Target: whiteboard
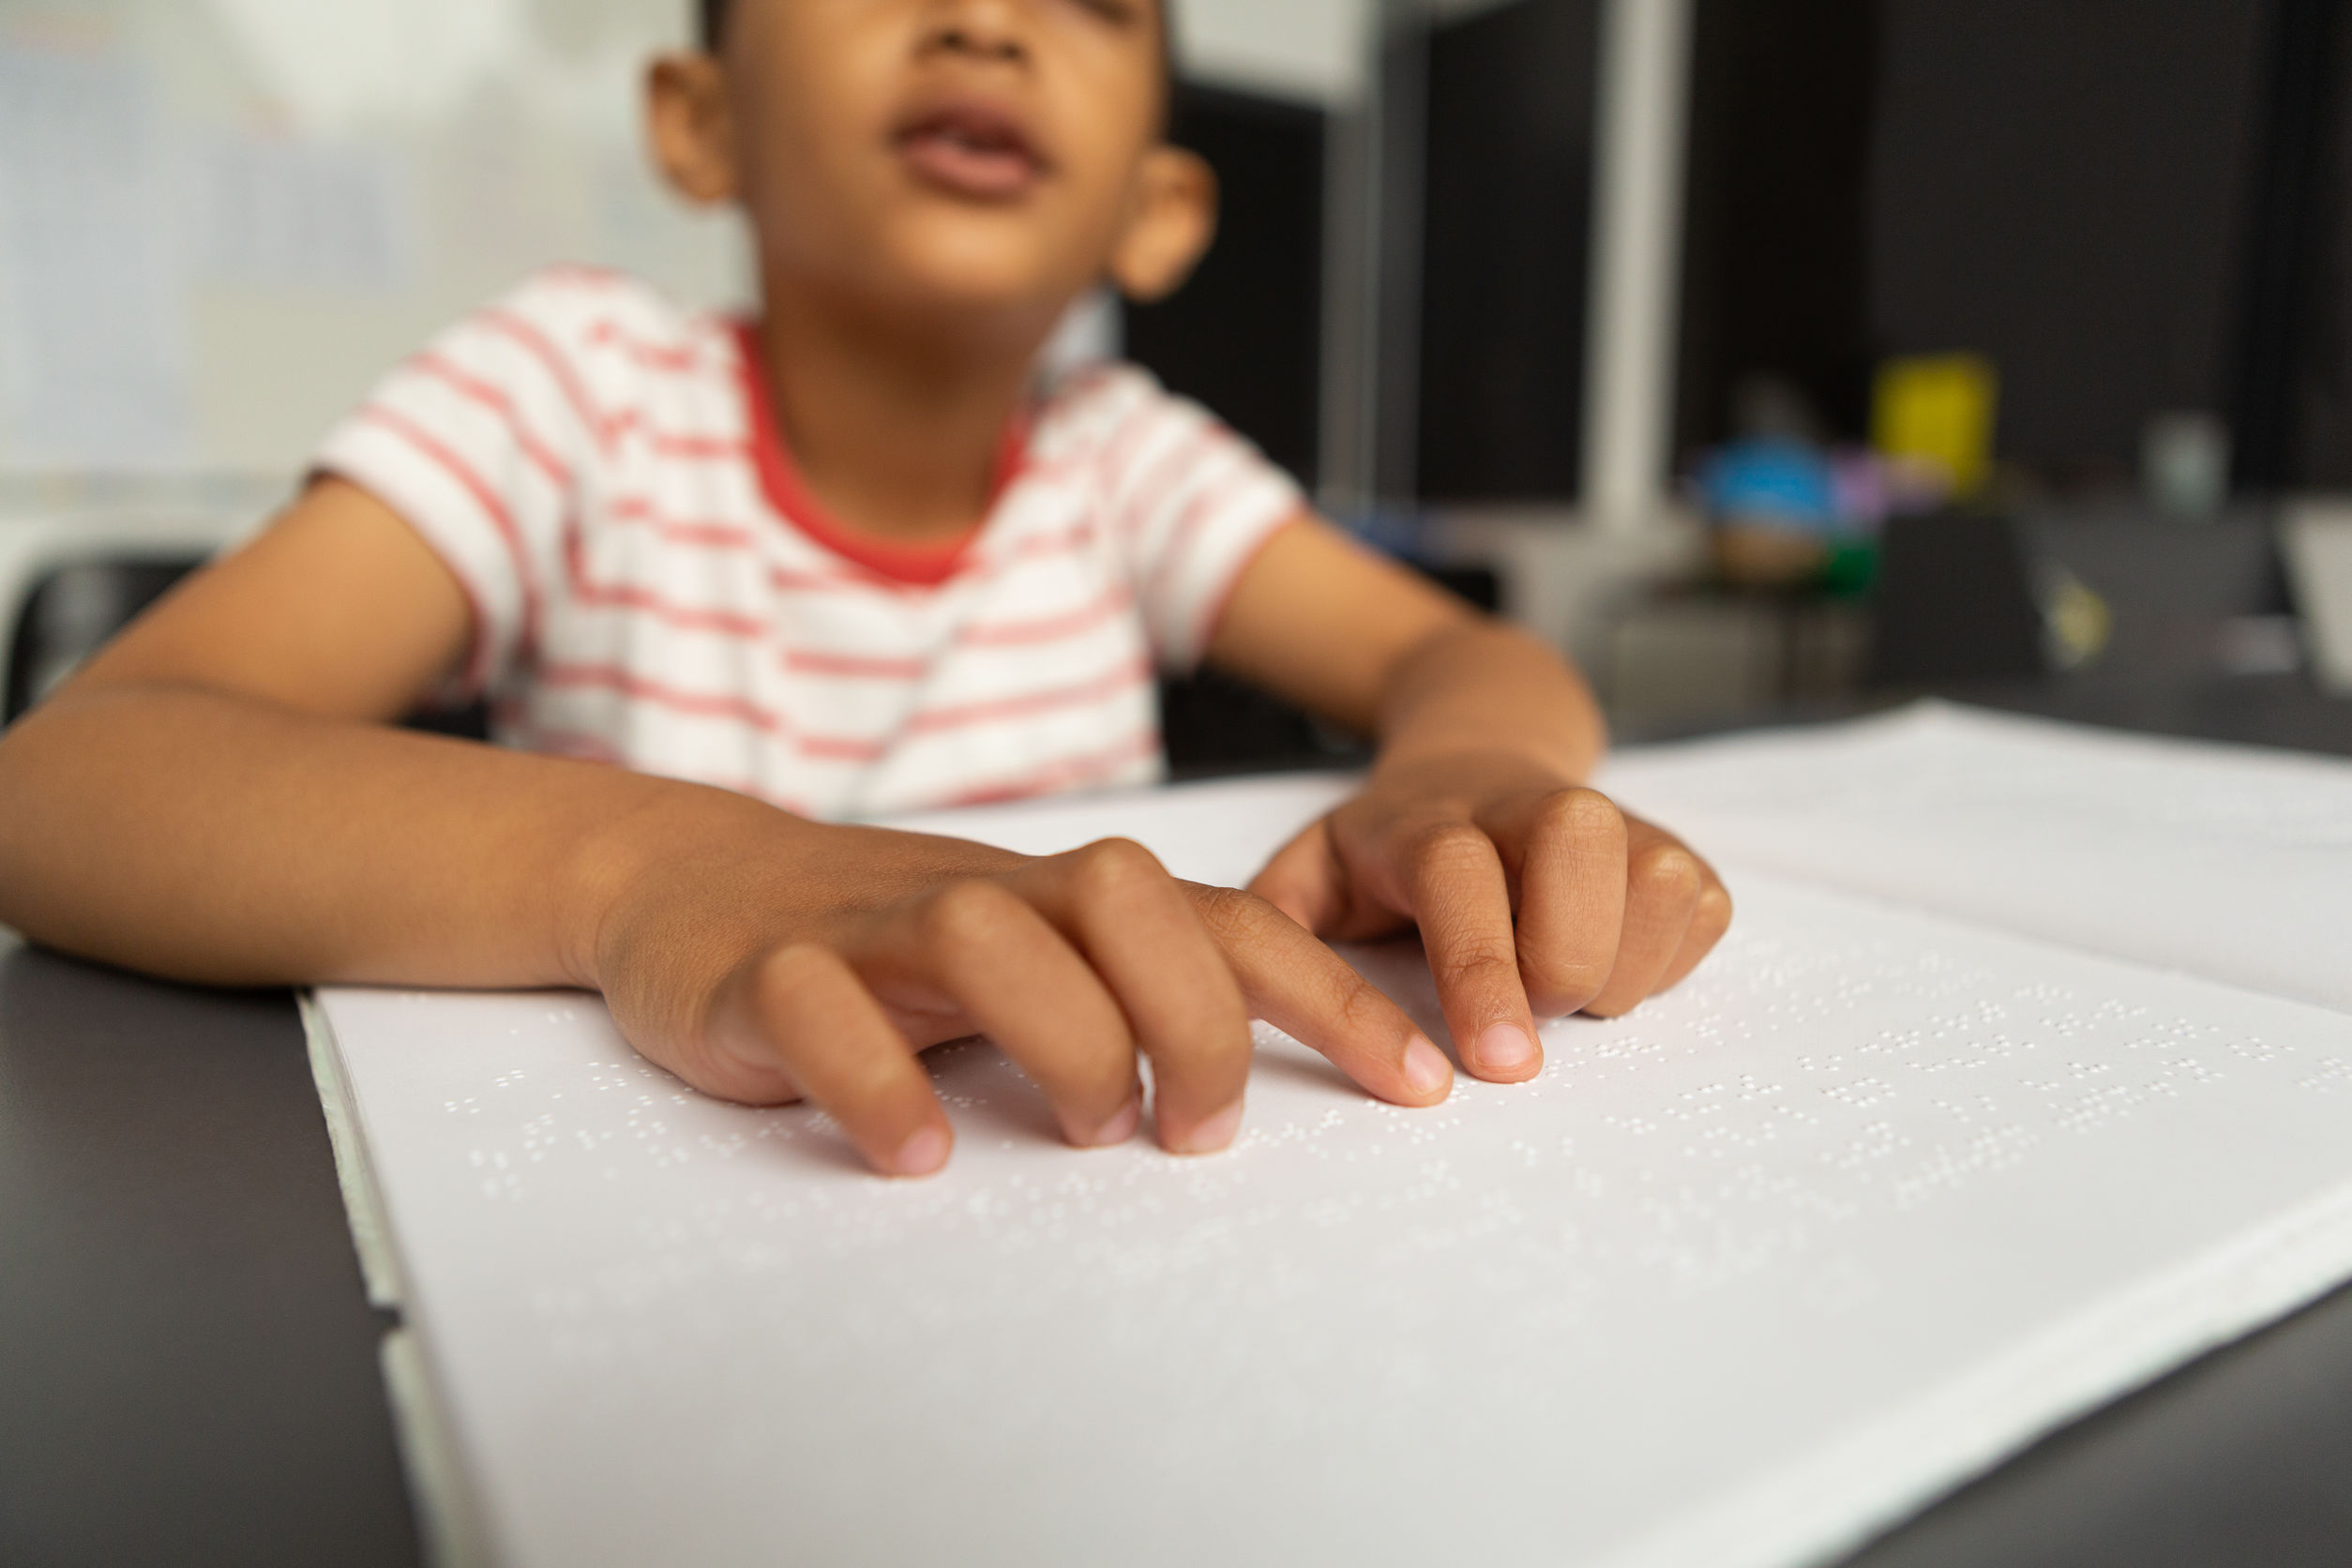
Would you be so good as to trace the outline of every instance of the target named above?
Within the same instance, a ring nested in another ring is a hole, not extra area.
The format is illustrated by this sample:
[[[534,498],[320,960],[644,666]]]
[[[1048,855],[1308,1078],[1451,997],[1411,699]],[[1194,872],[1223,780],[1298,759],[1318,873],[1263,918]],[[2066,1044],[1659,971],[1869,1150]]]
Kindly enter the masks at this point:
[[[322,432],[434,331],[547,263],[594,263],[637,273],[687,305],[735,305],[749,297],[748,252],[734,217],[690,210],[660,188],[640,136],[640,80],[647,58],[691,37],[691,0],[0,0],[0,482],[61,472],[296,475]],[[1312,101],[1336,103],[1358,89],[1364,0],[1192,0],[1179,9],[1178,38],[1187,76]]]
[[[660,191],[640,147],[636,81],[646,55],[687,37],[684,0],[80,0],[68,4],[0,3],[0,470],[110,469],[294,474],[316,440],[384,370],[443,325],[544,264],[564,259],[626,266],[694,304],[742,298],[744,256],[732,219],[690,212]]]

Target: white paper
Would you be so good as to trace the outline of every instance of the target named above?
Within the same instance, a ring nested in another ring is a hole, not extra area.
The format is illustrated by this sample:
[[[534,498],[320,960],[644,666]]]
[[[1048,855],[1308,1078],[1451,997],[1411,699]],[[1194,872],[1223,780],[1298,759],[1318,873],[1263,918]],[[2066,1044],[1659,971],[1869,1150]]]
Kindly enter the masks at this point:
[[[1782,1564],[1835,1552],[2068,1416],[2312,1296],[2352,1271],[2352,1022],[2342,1015],[1794,885],[1732,866],[1739,925],[1692,983],[1623,1020],[1548,1025],[1545,1074],[1510,1088],[1463,1080],[1446,1106],[1415,1112],[1371,1103],[1314,1055],[1266,1031],[1238,1146],[1213,1159],[1060,1147],[1037,1093],[987,1047],[951,1048],[936,1068],[960,1141],[947,1173],[915,1184],[867,1176],[820,1114],[713,1103],[633,1057],[591,997],[322,995],[419,1333],[490,1532],[512,1563],[1223,1562]],[[1034,850],[1125,831],[1191,877],[1233,881],[1336,792],[1333,780],[1281,780],[959,816],[964,832]],[[1365,955],[1367,971],[1434,1026],[1426,972],[1410,947]]]
[[[1670,826],[1702,852],[1887,900],[1950,912],[2073,945],[2352,1011],[2352,761],[2111,733],[1930,702],[1849,725],[1726,737],[1623,754],[1599,781],[1625,804]]]

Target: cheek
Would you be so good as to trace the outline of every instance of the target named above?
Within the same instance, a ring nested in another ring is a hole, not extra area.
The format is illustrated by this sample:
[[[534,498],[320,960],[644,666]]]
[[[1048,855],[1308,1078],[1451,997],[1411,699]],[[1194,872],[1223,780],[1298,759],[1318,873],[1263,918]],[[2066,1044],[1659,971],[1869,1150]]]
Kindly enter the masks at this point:
[[[777,40],[761,81],[743,97],[740,119],[746,181],[764,243],[798,249],[809,244],[827,244],[858,224],[858,211],[874,201],[897,66],[906,45],[896,35],[877,31],[808,37],[796,33]],[[804,63],[822,59],[822,71]]]
[[[1062,136],[1061,219],[1097,246],[1107,247],[1123,227],[1128,212],[1130,185],[1140,159],[1156,140],[1156,125],[1149,111],[1156,103],[1151,77],[1136,83],[1132,71],[1108,72],[1109,83],[1072,80],[1051,106],[1055,124],[1065,128]]]
[[[1063,225],[1031,215],[1001,216],[930,204],[912,204],[893,212],[885,220],[877,250],[883,264],[870,270],[876,282],[888,279],[933,300],[958,298],[972,304],[1024,305],[1078,292],[1093,276],[1083,243],[1075,243]]]

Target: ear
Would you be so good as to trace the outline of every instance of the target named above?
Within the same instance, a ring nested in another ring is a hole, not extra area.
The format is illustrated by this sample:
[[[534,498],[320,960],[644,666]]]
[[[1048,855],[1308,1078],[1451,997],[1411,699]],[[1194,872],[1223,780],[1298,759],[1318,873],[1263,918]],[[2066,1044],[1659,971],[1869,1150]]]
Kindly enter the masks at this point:
[[[645,85],[646,128],[655,159],[671,188],[689,202],[702,206],[732,202],[739,190],[731,107],[719,61],[705,53],[681,53],[659,56],[648,69]]]
[[[1187,278],[1214,241],[1217,220],[1218,186],[1213,168],[1196,153],[1163,143],[1150,150],[1138,172],[1128,219],[1110,258],[1109,276],[1127,298],[1138,303],[1152,303],[1174,292]]]

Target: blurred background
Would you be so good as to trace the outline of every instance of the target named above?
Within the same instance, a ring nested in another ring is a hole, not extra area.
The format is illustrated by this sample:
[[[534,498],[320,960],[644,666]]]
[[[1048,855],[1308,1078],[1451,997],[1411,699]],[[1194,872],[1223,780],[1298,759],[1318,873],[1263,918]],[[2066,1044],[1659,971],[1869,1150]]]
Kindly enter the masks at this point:
[[[1943,693],[2103,723],[2351,750],[2352,588],[2352,26],[2337,0],[1179,0],[1177,136],[1218,166],[1226,211],[1217,249],[1186,290],[1151,309],[1098,309],[1072,326],[1071,353],[1123,352],[1218,409],[1362,535],[1561,644],[1585,664],[1623,735],[1657,735]],[[259,523],[292,490],[310,445],[398,357],[535,265],[565,259],[628,267],[690,301],[743,304],[746,256],[729,220],[688,214],[658,193],[639,143],[636,77],[647,53],[688,36],[687,0],[0,0],[0,639],[11,716],[186,567]],[[1171,750],[1188,772],[1346,756],[1347,742],[1210,680],[1167,692]]]

